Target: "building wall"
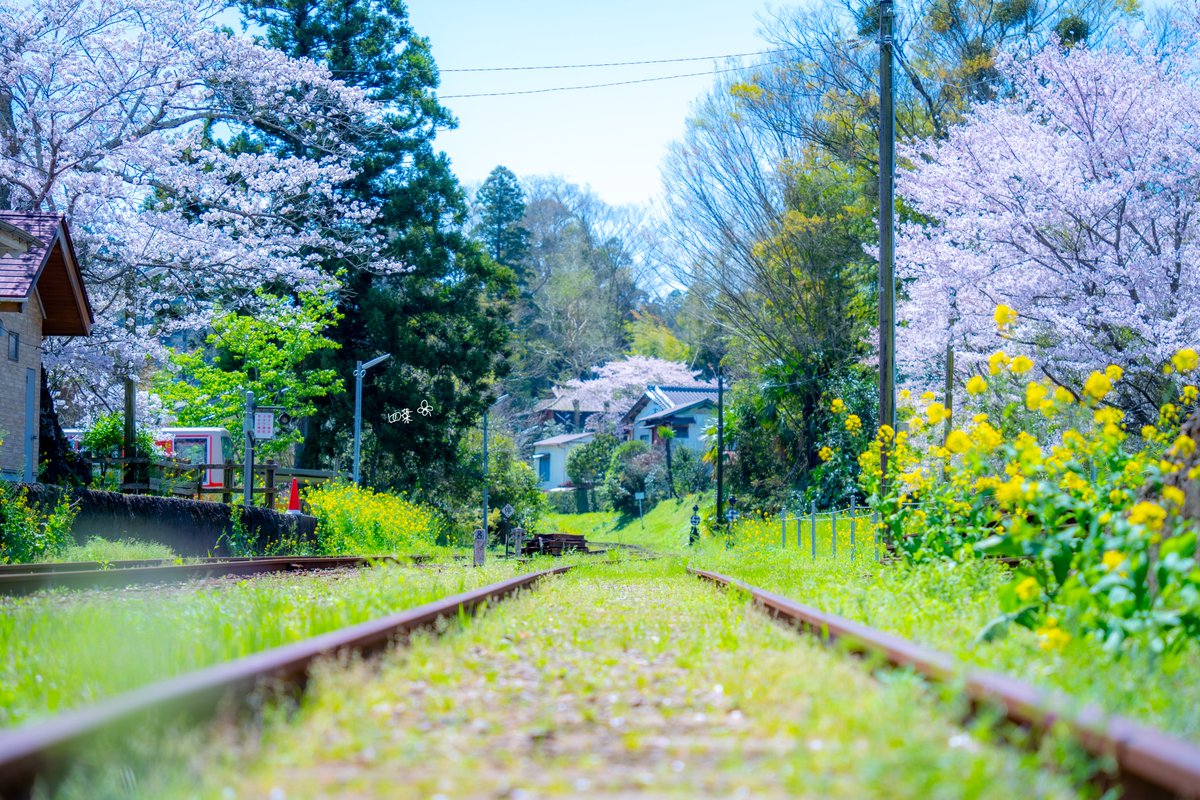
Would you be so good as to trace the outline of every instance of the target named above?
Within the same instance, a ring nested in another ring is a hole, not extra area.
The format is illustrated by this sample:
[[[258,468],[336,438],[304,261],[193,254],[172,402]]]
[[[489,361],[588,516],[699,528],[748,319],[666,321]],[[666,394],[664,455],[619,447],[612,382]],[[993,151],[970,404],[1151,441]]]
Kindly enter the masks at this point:
[[[4,440],[0,446],[0,477],[8,479],[22,479],[25,471],[25,441],[28,434],[36,437],[40,408],[40,381],[42,330],[42,310],[35,294],[31,302],[24,304],[22,312],[0,312],[0,320],[3,324],[4,332],[0,337],[0,437]],[[34,429],[28,433],[25,428],[26,412],[26,377],[28,368],[34,370],[35,389],[34,398]],[[9,332],[17,333],[19,337],[18,361],[9,359]],[[33,445],[35,479],[37,471],[38,442],[35,437]]]
[[[534,454],[547,454],[550,464],[548,481],[539,481],[539,488],[543,490],[558,488],[568,481],[568,476],[566,472],[566,462],[569,452],[574,448],[588,442],[582,441],[562,444],[537,446]],[[538,468],[535,460],[533,466],[535,473]]]

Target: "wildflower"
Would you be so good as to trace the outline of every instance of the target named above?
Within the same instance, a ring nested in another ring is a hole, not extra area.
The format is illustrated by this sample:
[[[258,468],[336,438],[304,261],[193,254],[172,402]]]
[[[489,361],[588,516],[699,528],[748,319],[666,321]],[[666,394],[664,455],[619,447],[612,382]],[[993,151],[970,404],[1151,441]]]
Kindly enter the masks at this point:
[[[1104,371],[1104,373],[1109,380],[1114,383],[1120,380],[1123,376],[1123,369],[1117,365],[1109,365]]]
[[[1011,476],[1009,480],[1001,484],[996,487],[996,497],[1001,503],[1008,504],[1014,504],[1024,499],[1026,492],[1025,482],[1021,476],[1019,474]]]
[[[1197,446],[1195,440],[1184,434],[1180,434],[1175,440],[1170,450],[1170,454],[1178,457],[1187,458],[1194,454]]]
[[[823,462],[829,461],[833,455],[833,450],[827,446],[823,446],[818,452],[819,459]]]
[[[1125,555],[1118,551],[1110,550],[1105,552],[1102,558],[1102,563],[1106,571],[1110,572],[1118,568],[1124,563],[1126,559]]]
[[[960,453],[964,452],[970,448],[971,444],[970,438],[961,430],[956,429],[951,431],[946,440],[946,448],[953,453]]]
[[[1084,389],[1085,394],[1097,402],[1103,400],[1112,389],[1112,381],[1108,376],[1099,372],[1093,371],[1085,382]]]
[[[1024,602],[1028,602],[1034,599],[1040,595],[1041,589],[1040,585],[1036,579],[1032,577],[1026,577],[1016,585],[1015,591],[1019,599]]]
[[[999,430],[992,426],[987,422],[982,422],[978,424],[973,433],[973,438],[977,446],[984,452],[990,452],[1001,445],[1003,442],[1003,437]]]
[[[1045,625],[1035,632],[1039,638],[1039,647],[1044,650],[1049,651],[1062,650],[1070,640],[1070,635],[1058,627],[1057,619],[1053,617],[1048,617]]]
[[[1119,423],[1123,420],[1124,414],[1121,410],[1111,407],[1106,407],[1095,412],[1094,419],[1102,425],[1115,425]]]
[[[1026,386],[1025,401],[1026,406],[1031,410],[1036,410],[1048,394],[1048,389],[1042,384],[1038,382],[1031,382]]]
[[[976,395],[984,393],[987,389],[987,381],[981,376],[975,375],[966,382],[966,389],[969,394]]]
[[[951,418],[952,412],[946,408],[944,404],[935,402],[929,405],[926,411],[926,416],[929,423],[935,425]]]
[[[1177,352],[1172,358],[1172,365],[1176,371],[1183,373],[1191,372],[1200,366],[1200,356],[1195,349],[1189,348],[1184,348]]]
[[[990,375],[998,375],[1003,369],[1009,365],[1010,359],[1008,355],[1003,351],[998,351],[988,358],[989,368]]]
[[[1070,405],[1074,400],[1074,396],[1069,390],[1062,386],[1057,386],[1053,393],[1053,398],[1056,403],[1063,406]]]
[[[1142,437],[1147,440],[1153,440],[1158,431],[1153,425],[1144,425],[1141,431]]]
[[[844,423],[845,429],[850,432],[856,432],[862,429],[862,422],[860,417],[851,413],[847,417]]]
[[[880,426],[877,436],[878,440],[882,442],[890,441],[895,438],[895,430],[889,425],[885,424]]]
[[[972,418],[972,422],[978,425],[979,424],[987,421],[988,417],[987,413],[982,412],[975,414]]]
[[[911,391],[907,389],[899,391],[899,399],[903,401],[908,401],[911,396]]]
[[[1152,501],[1143,501],[1134,505],[1129,514],[1129,523],[1143,525],[1151,531],[1157,531],[1161,528],[1166,516],[1166,510]]]
[[[1001,304],[996,307],[994,314],[994,318],[998,331],[1003,332],[1010,326],[1016,322],[1019,315],[1014,309],[1004,304]]]
[[[920,433],[924,427],[924,423],[920,417],[914,417],[908,421],[908,429],[913,433]]]
[[[1186,497],[1183,491],[1177,487],[1173,486],[1164,486],[1162,490],[1162,494],[1164,498],[1172,503],[1177,507],[1181,507],[1185,504]]]
[[[925,391],[921,396],[921,401],[927,405],[933,402],[936,398],[935,392],[930,391]]]
[[[847,409],[842,398],[835,398],[831,404],[831,412],[835,414],[840,414],[845,413]]]
[[[1194,385],[1185,385],[1181,392],[1181,400],[1185,403],[1194,403],[1200,394],[1200,390]]]
[[[1034,366],[1032,360],[1022,354],[1013,358],[1009,366],[1013,374],[1020,375],[1030,371]]]

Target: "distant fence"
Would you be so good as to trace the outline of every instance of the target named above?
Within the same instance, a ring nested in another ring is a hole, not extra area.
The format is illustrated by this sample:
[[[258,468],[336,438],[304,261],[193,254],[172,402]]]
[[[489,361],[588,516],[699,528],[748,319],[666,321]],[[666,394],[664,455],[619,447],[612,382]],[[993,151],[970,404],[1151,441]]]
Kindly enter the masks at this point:
[[[852,502],[849,507],[818,512],[815,503],[811,503],[807,512],[782,513],[776,520],[780,531],[780,545],[784,550],[795,549],[802,555],[808,555],[814,560],[821,557],[837,558],[847,556],[853,561],[861,557],[868,557],[878,561],[886,554],[890,554],[891,547],[879,537],[878,513]]]
[[[228,505],[244,495],[244,481],[237,480],[244,471],[244,465],[231,461],[215,464],[193,464],[182,460],[160,457],[135,457],[131,458],[92,458],[93,476],[99,478],[102,485],[108,482],[111,474],[116,481],[111,488],[124,494],[146,494],[169,495],[199,499],[213,498]],[[337,479],[343,475],[335,471],[303,469],[283,466],[269,460],[254,467],[253,496],[262,498],[262,507],[274,508],[279,497],[286,497],[293,477],[303,485],[313,485]],[[220,485],[208,479],[212,471],[220,471]]]

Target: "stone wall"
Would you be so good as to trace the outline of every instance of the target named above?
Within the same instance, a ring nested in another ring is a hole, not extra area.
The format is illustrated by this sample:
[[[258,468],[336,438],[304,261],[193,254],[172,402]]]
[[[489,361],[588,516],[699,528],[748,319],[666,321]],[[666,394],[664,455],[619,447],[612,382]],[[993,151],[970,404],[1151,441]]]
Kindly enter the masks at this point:
[[[40,348],[42,341],[42,318],[41,307],[36,296],[19,311],[0,311],[0,318],[4,331],[0,336],[0,441],[0,478],[21,480],[25,474],[25,442],[29,435],[37,436],[40,398]],[[34,369],[34,430],[26,431],[26,392],[27,372]],[[15,333],[19,336],[17,361],[10,359],[9,333]],[[33,441],[34,475],[37,470],[38,441]]]

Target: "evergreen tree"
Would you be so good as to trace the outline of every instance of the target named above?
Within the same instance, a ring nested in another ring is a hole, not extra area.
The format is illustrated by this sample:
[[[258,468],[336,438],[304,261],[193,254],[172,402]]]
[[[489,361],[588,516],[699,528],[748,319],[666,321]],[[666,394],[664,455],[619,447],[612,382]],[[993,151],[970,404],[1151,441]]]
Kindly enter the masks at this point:
[[[513,277],[465,235],[466,200],[444,154],[433,149],[435,134],[456,124],[432,93],[439,81],[428,41],[413,32],[402,0],[243,0],[241,8],[248,21],[265,29],[267,42],[287,53],[323,61],[338,78],[363,89],[390,112],[375,129],[363,132],[353,192],[364,202],[383,209],[379,223],[390,234],[390,255],[407,266],[406,272],[382,274],[335,262],[326,264],[329,270],[346,272],[338,310],[343,318],[331,336],[341,346],[338,355],[323,354],[315,366],[334,366],[348,387],[352,387],[354,363],[387,352],[393,357],[371,373],[363,404],[364,475],[369,482],[429,490],[438,488],[452,469],[457,442],[483,411],[487,386],[505,371]],[[344,460],[349,450],[353,401],[349,393],[323,399],[308,426],[301,461],[305,465]],[[412,414],[410,423],[388,423],[386,413],[424,404],[433,411],[427,415]]]
[[[523,280],[524,262],[530,251],[530,231],[522,225],[526,210],[525,195],[515,174],[505,166],[497,166],[489,175],[476,194],[475,201],[478,209],[479,221],[473,232],[496,262],[511,269]]]

